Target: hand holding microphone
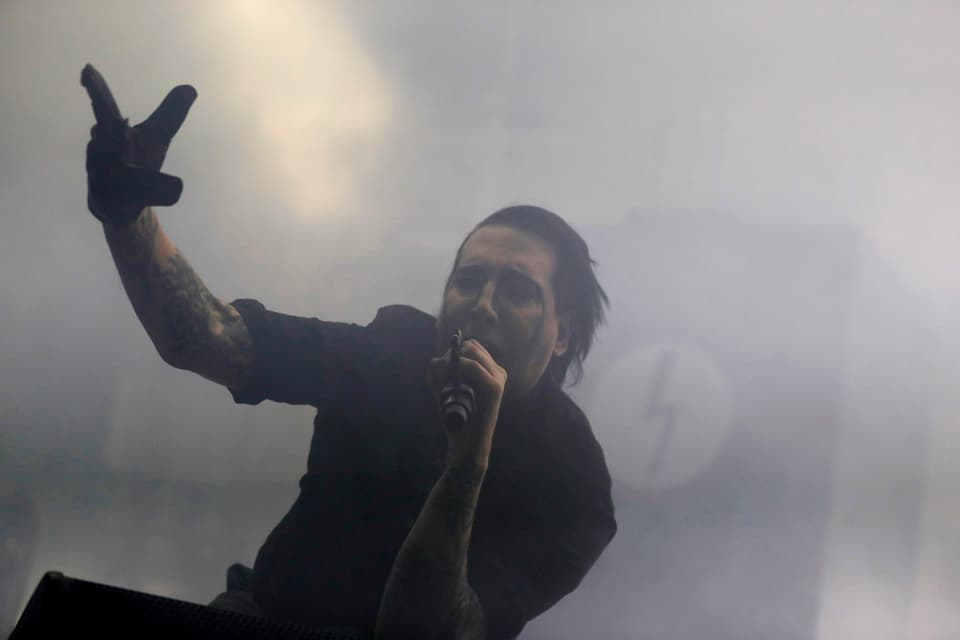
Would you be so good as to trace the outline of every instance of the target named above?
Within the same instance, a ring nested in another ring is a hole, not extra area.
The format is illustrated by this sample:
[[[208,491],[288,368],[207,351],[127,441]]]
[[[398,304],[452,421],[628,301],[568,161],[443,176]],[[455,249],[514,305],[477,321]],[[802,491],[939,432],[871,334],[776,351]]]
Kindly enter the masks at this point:
[[[499,413],[507,378],[506,370],[498,364],[483,345],[475,339],[464,339],[459,331],[451,338],[449,351],[431,361],[428,371],[428,383],[438,401],[440,414],[448,436],[448,464],[462,464],[486,466]]]
[[[470,418],[474,410],[475,402],[475,393],[473,387],[461,381],[460,368],[460,359],[462,348],[462,331],[458,330],[451,338],[449,374],[449,380],[440,393],[441,414],[445,427],[450,431],[459,431]]]

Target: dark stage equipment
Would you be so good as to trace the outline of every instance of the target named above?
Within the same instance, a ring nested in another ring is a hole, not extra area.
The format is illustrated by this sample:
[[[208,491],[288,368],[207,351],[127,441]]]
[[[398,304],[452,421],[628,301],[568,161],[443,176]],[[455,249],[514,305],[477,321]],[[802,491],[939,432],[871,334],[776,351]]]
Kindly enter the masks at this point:
[[[315,629],[290,623],[232,612],[178,600],[67,577],[51,570],[42,577],[9,640],[25,640],[63,638],[125,638],[179,640],[197,639],[214,640],[219,639],[246,640],[258,639],[285,640],[359,640],[360,636]]]

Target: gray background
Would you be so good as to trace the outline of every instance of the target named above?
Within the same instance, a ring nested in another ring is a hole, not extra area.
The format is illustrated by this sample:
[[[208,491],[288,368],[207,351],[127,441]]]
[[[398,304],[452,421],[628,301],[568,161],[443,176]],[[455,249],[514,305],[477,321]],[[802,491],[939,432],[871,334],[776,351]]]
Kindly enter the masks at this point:
[[[952,638],[960,635],[960,531],[954,490],[960,459],[960,344],[957,270],[960,6],[946,2],[418,2],[69,2],[1,0],[0,11],[0,548],[0,629],[9,629],[45,570],[205,603],[222,589],[226,566],[252,562],[258,546],[292,501],[305,464],[312,414],[308,407],[238,407],[218,385],[164,365],[129,307],[96,222],[85,210],[83,151],[92,117],[78,74],[87,61],[104,73],[124,113],[138,123],[175,83],[193,83],[200,95],[169,153],[166,168],[186,181],[182,201],[159,214],[164,227],[217,296],[254,298],[287,313],[367,323],[380,305],[402,301],[434,312],[456,245],[473,223],[504,204],[533,201],[570,219],[590,243],[614,306],[576,397],[591,417],[614,476],[620,534],[578,590],[528,626],[524,638]]]

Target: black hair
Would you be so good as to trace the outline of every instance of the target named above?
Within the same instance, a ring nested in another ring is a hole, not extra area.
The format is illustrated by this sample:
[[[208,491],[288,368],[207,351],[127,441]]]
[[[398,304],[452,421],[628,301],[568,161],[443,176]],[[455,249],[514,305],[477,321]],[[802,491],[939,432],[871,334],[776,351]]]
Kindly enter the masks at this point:
[[[570,312],[571,323],[568,347],[565,353],[552,359],[544,374],[559,384],[563,383],[571,366],[572,384],[578,383],[582,376],[584,362],[595,338],[595,331],[605,320],[605,308],[609,306],[608,297],[597,279],[593,268],[597,263],[591,258],[586,242],[564,219],[552,211],[534,205],[516,205],[500,209],[481,221],[464,239],[457,252],[454,267],[459,264],[465,243],[478,229],[488,226],[504,226],[531,233],[546,241],[556,253],[556,267],[553,277],[557,314]]]

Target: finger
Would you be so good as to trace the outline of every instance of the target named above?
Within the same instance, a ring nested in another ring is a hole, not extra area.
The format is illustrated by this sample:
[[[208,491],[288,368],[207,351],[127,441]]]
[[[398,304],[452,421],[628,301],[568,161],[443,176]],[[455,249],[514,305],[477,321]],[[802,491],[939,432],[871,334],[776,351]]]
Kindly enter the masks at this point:
[[[97,176],[97,180],[103,180],[98,185],[103,192],[108,195],[110,205],[120,208],[134,206],[171,206],[179,200],[183,187],[182,180],[178,177],[134,166],[114,166],[103,175]]]
[[[450,359],[450,352],[448,351],[442,356],[434,358],[429,362],[427,370],[427,382],[429,387],[437,394],[445,383],[449,373]]]
[[[122,119],[121,113],[111,92],[106,82],[100,73],[92,65],[88,64],[83,68],[81,75],[81,84],[86,89],[91,101],[95,117],[99,124],[111,124]]]
[[[128,142],[129,125],[126,119],[113,120],[109,125],[97,123],[92,126],[90,130],[90,142],[106,147],[109,146],[118,150],[122,150]]]
[[[502,391],[503,386],[498,375],[487,368],[484,364],[477,360],[465,358],[461,360],[460,369],[460,378],[465,382],[476,390],[478,394],[483,394],[492,392],[499,387]]]
[[[183,185],[182,180],[178,177],[167,174],[138,167],[125,167],[123,173],[131,195],[129,204],[142,204],[148,206],[171,206],[178,201],[182,193]]]
[[[478,361],[492,374],[501,367],[485,347],[478,341],[474,339],[469,339],[463,343],[462,350],[462,357],[469,358]]]
[[[161,103],[147,119],[137,126],[139,130],[157,137],[163,145],[168,145],[172,138],[180,128],[197,96],[196,90],[191,85],[180,85],[171,90]]]

